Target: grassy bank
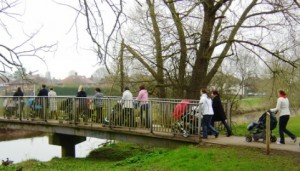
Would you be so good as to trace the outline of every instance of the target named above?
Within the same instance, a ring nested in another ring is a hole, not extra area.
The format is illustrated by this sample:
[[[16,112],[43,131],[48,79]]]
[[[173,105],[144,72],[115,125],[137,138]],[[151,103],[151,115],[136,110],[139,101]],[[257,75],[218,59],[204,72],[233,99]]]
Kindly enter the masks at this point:
[[[272,150],[272,155],[266,156],[264,150],[252,148],[217,146],[186,146],[176,149],[167,149],[146,147],[122,143],[118,143],[95,150],[89,157],[83,159],[63,158],[61,159],[55,158],[48,162],[41,162],[33,160],[27,161],[19,164],[7,166],[0,166],[0,170],[5,170],[12,171],[21,168],[27,171],[38,171],[42,170],[49,171],[64,171],[68,170],[77,171],[86,170],[90,171],[107,170],[166,170],[184,170],[263,170],[300,170],[299,160],[298,154]]]

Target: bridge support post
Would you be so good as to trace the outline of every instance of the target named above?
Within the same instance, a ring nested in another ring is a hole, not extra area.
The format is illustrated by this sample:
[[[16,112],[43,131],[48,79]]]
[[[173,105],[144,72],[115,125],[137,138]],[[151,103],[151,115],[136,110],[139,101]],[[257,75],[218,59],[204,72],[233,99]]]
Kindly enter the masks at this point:
[[[78,136],[63,134],[54,133],[54,134],[49,136],[49,144],[56,145],[62,146],[60,147],[62,148],[61,151],[62,157],[75,157],[75,145],[82,142],[86,140],[86,137]]]

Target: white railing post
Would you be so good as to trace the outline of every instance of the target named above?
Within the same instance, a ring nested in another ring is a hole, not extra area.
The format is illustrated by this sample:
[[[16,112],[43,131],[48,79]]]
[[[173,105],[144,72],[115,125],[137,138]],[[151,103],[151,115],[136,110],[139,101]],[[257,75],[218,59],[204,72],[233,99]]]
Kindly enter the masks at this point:
[[[201,119],[202,115],[201,110],[201,106],[199,102],[198,106],[198,110],[199,114],[198,119],[198,134],[199,142],[202,142],[201,133],[201,125],[202,127],[201,123],[202,117]]]
[[[153,116],[152,117],[152,112],[151,105],[152,107],[151,102],[152,101],[148,101],[148,107],[147,107],[149,118],[149,120],[150,124],[149,122],[150,126],[150,133],[153,133],[153,124],[152,120]]]
[[[46,105],[47,107],[46,101],[46,97],[42,97],[42,101],[43,113],[43,117],[44,121],[48,122],[47,121],[46,114]]]
[[[77,113],[76,108],[76,98],[74,97],[72,98],[73,104],[72,102],[73,106],[72,104],[73,111],[72,109],[73,113],[71,114],[72,118],[70,120],[71,123],[72,121],[75,125],[76,119],[76,111]]]

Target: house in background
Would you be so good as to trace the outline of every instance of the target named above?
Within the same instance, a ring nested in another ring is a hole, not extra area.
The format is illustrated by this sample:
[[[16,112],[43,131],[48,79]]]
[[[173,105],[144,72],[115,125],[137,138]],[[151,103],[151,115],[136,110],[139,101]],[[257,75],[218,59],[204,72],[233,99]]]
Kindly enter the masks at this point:
[[[64,86],[77,86],[82,85],[86,87],[96,86],[97,85],[97,81],[96,83],[92,78],[88,78],[84,76],[81,76],[76,73],[73,75],[71,75],[59,81],[59,85]]]

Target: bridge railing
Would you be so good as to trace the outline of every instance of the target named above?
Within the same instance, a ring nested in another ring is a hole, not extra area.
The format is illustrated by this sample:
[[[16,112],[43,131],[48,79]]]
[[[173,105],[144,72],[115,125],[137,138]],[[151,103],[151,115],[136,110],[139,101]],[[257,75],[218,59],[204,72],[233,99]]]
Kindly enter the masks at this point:
[[[2,106],[0,110],[0,117],[7,119],[35,121],[54,122],[65,124],[85,125],[94,126],[108,126],[111,128],[128,128],[129,131],[136,129],[149,131],[150,133],[157,132],[171,134],[179,134],[184,136],[195,135],[199,135],[200,132],[201,118],[198,111],[198,100],[164,99],[149,99],[147,104],[140,103],[136,101],[122,101],[120,97],[105,97],[101,99],[95,99],[94,97],[80,98],[72,96],[43,97],[29,96],[19,97],[7,96],[0,96],[0,102]]]

